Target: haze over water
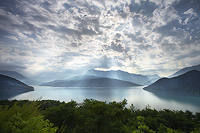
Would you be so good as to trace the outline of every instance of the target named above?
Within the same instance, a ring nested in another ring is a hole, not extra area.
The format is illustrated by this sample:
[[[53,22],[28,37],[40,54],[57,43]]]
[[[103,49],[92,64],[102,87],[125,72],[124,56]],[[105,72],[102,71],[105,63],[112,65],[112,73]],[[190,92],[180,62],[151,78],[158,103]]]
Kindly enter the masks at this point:
[[[180,93],[168,93],[164,92],[160,93],[154,93],[143,90],[143,86],[137,87],[115,87],[111,88],[103,87],[81,87],[83,88],[75,87],[52,87],[34,86],[35,90],[35,91],[30,92],[18,95],[11,98],[9,99],[11,100],[15,99],[19,100],[23,100],[27,99],[32,100],[36,100],[41,98],[41,100],[48,100],[46,99],[55,100],[69,102],[73,100],[79,103],[83,102],[83,100],[87,98],[89,99],[93,99],[97,100],[110,102],[115,101],[119,102],[123,100],[123,99],[127,99],[128,103],[127,107],[129,107],[132,103],[136,108],[143,109],[148,105],[150,105],[152,109],[154,108],[158,110],[162,109],[181,110],[186,111],[184,110],[189,110],[193,112],[199,112],[200,110],[200,97],[188,94]]]

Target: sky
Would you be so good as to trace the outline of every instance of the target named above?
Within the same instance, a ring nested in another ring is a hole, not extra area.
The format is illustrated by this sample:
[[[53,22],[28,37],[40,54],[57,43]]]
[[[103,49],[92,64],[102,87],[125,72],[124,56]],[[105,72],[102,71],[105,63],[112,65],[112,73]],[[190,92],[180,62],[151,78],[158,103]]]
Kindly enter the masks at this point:
[[[16,71],[31,77],[38,76],[45,78],[53,76],[57,78],[61,74],[67,77],[85,73],[88,69],[105,70],[120,70],[138,74],[157,74],[160,76],[168,76],[180,69],[186,67],[200,64],[200,0],[0,0],[0,70],[9,70]]]

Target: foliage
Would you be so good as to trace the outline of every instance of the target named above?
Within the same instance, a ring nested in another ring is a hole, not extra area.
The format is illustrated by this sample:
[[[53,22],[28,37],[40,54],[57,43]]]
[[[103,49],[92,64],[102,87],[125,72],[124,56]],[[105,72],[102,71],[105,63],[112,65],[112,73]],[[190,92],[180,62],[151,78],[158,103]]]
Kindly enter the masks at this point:
[[[24,102],[22,102],[20,103],[16,103],[13,105],[12,103],[12,106],[6,105],[0,105],[0,132],[5,133],[9,133],[13,132],[18,133],[28,133],[26,132],[33,133],[37,132],[48,133],[55,133],[57,129],[56,128],[52,128],[53,126],[53,124],[48,121],[43,119],[43,116],[40,115],[40,111],[36,108],[38,108],[35,102],[33,102],[21,105],[19,105]]]
[[[77,121],[76,123],[77,119],[77,115],[76,114],[77,110],[76,106],[77,108],[77,103],[74,101],[70,101],[72,102],[69,102],[65,104],[61,104],[58,106],[54,106],[47,109],[46,110],[44,114],[45,118],[47,119],[47,118],[52,122],[56,125],[55,126],[59,127],[60,131],[62,131],[66,129],[66,125],[68,128],[67,130],[73,130],[71,129],[75,128]]]
[[[92,99],[86,99],[81,103],[79,104],[74,101],[68,102],[68,103],[50,100],[34,101],[7,101],[9,100],[0,101],[1,109],[0,116],[0,129],[9,129],[10,132],[19,128],[20,133],[29,129],[37,132],[55,132],[57,126],[58,128],[57,132],[62,133],[108,133],[112,132],[121,133],[184,133],[196,133],[200,132],[200,113],[198,112],[194,114],[187,110],[185,112],[181,111],[177,111],[166,109],[157,111],[159,110],[151,109],[149,105],[144,109],[140,110],[133,106],[132,104],[130,108],[126,108],[127,102],[126,98],[121,102],[116,102],[114,101],[109,103]],[[37,131],[35,129],[37,126]]]

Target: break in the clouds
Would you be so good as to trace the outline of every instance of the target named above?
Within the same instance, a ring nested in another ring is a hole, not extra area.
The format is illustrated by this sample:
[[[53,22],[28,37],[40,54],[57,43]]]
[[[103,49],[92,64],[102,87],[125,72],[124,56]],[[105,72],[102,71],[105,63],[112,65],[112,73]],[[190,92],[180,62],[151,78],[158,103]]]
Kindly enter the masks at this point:
[[[53,0],[0,0],[0,69],[16,70],[22,72],[31,74],[52,72],[70,72],[90,69],[92,68],[104,70],[114,70],[118,69],[130,72],[144,74],[157,73],[162,76],[170,73],[183,67],[199,64],[200,60],[200,1],[198,0],[115,0],[61,0],[57,1]]]

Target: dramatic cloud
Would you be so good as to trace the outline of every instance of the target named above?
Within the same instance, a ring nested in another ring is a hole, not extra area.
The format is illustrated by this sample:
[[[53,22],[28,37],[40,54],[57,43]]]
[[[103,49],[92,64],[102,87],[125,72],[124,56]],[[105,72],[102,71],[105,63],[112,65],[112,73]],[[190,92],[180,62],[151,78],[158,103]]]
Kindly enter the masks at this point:
[[[57,1],[51,0],[0,0],[0,7],[0,69],[6,69],[13,70],[32,75],[42,74],[68,73],[70,76],[72,71],[75,74],[86,71],[93,68],[95,69],[106,70],[118,69],[130,72],[144,74],[152,74],[157,73],[163,76],[168,76],[178,69],[192,65],[196,65],[200,63],[200,15],[199,0],[142,0],[111,0],[107,1],[103,0],[61,0]]]

